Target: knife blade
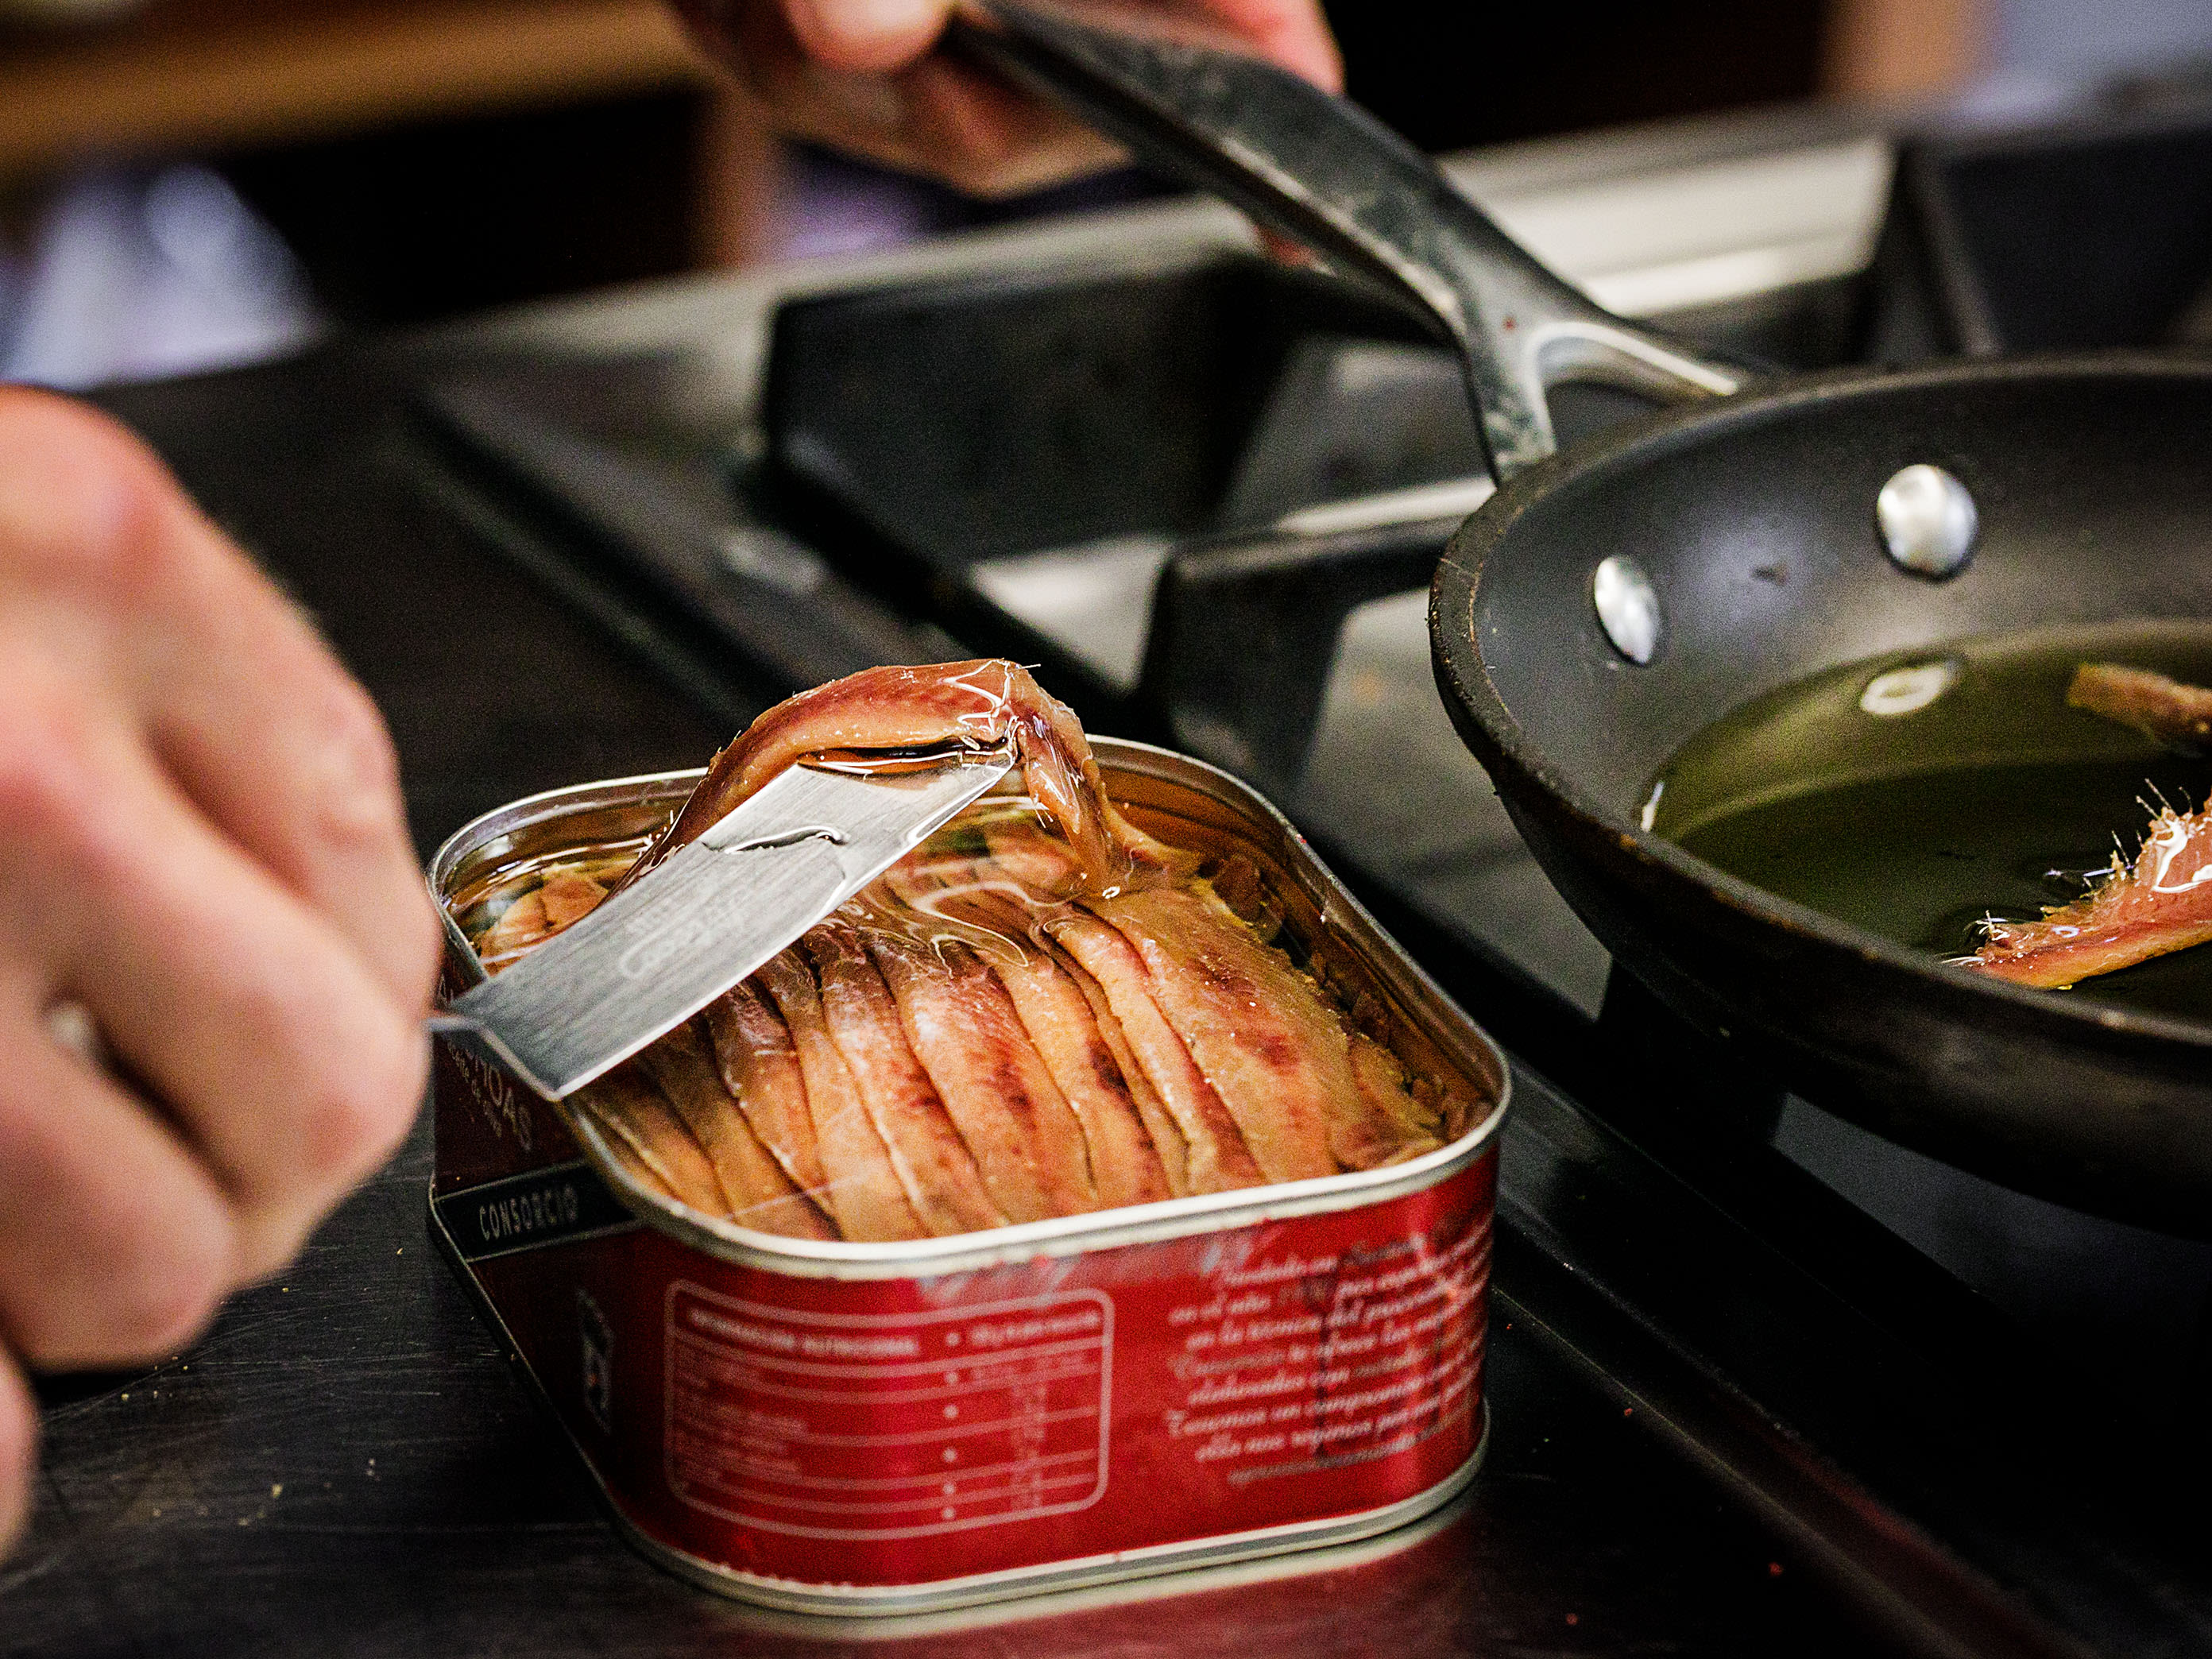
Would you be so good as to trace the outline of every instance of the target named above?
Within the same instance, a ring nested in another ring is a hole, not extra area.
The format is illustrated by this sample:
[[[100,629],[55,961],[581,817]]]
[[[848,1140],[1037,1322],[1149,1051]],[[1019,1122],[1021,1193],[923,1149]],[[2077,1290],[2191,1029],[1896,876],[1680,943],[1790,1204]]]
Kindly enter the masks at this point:
[[[510,1072],[545,1099],[559,1101],[634,1054],[740,982],[1004,778],[1015,763],[1010,751],[991,750],[912,770],[869,771],[801,763],[788,769],[659,866],[498,975],[467,991],[428,1022],[432,1031]]]

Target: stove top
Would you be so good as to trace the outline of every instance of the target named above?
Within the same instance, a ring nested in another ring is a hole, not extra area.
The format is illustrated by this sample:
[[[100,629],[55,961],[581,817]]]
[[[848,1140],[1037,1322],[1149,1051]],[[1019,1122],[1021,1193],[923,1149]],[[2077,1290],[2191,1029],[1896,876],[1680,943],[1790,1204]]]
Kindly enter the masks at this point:
[[[1330,276],[1270,265],[1225,210],[1182,201],[526,316],[492,333],[501,352],[425,386],[419,459],[429,486],[734,722],[762,700],[875,662],[999,653],[1029,659],[1095,730],[1167,742],[1241,772],[1271,792],[1383,920],[1515,1054],[1521,1098],[1504,1162],[1500,1314],[1541,1325],[1739,1507],[1821,1570],[1891,1639],[1926,1652],[2180,1651],[2212,1642],[2212,1567],[2175,1505],[2209,1449],[2197,1419],[2212,1356],[2212,1245],[2142,1232],[2028,1199],[1882,1141],[1747,1073],[1623,976],[1540,873],[1441,706],[1429,672],[1425,586],[1444,539],[1488,490],[1453,363],[1390,305]],[[1618,310],[1660,319],[1705,346],[1800,368],[1850,361],[1899,315],[1895,222],[1880,240],[1893,143],[1843,118],[1804,115],[1540,146],[1455,163],[1456,177],[1540,254]],[[1570,391],[1554,408],[1566,437],[1620,416],[1620,399]]]

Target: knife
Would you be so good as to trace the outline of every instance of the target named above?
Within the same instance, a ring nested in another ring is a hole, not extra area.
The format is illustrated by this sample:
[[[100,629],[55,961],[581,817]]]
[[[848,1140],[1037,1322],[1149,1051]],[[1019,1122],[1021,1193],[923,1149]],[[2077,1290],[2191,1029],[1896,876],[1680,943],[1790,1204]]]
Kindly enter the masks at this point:
[[[749,976],[1005,777],[1015,764],[1010,750],[969,751],[917,769],[885,771],[802,763],[789,768],[659,866],[502,972],[467,991],[428,1022],[432,1032],[509,1071],[544,1097],[557,1102],[628,1059]]]

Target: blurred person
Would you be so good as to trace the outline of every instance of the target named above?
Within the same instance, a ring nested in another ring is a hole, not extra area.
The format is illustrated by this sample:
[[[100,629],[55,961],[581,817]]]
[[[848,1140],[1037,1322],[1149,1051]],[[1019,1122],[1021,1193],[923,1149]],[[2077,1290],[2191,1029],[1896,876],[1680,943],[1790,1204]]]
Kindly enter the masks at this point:
[[[377,710],[297,611],[191,502],[150,449],[108,417],[46,392],[0,386],[0,1539],[19,1532],[28,1503],[37,1418],[25,1370],[118,1367],[161,1358],[195,1337],[230,1291],[276,1271],[344,1193],[386,1159],[409,1127],[422,1090],[439,934],[405,825],[391,741]],[[700,0],[693,21],[737,63],[777,125],[984,190],[1018,189],[1107,156],[1073,125],[928,54],[949,9],[938,0]],[[1185,7],[1325,85],[1337,84],[1334,48],[1308,0],[1194,0]]]

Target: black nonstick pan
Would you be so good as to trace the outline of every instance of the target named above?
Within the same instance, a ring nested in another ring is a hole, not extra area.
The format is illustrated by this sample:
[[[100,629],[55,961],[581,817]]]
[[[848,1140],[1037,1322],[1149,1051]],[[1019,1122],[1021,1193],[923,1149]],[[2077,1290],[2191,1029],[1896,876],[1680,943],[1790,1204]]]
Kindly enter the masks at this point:
[[[1623,965],[1696,1023],[1746,1046],[1804,1094],[1899,1141],[2028,1192],[2169,1230],[2212,1237],[2212,1024],[1981,977],[1738,880],[1643,827],[1654,777],[1685,741],[1749,700],[1833,666],[2017,630],[2137,619],[2212,617],[2212,362],[2148,355],[2083,356],[1760,380],[1601,311],[1528,257],[1411,148],[1355,108],[1251,59],[994,0],[972,0],[955,44],[1062,100],[1151,161],[1175,166],[1322,254],[1413,301],[1461,349],[1498,492],[1462,528],[1436,574],[1431,617],[1435,666],[1445,703],[1550,877]],[[1671,406],[1554,455],[1546,388],[1574,378],[1630,386]]]

